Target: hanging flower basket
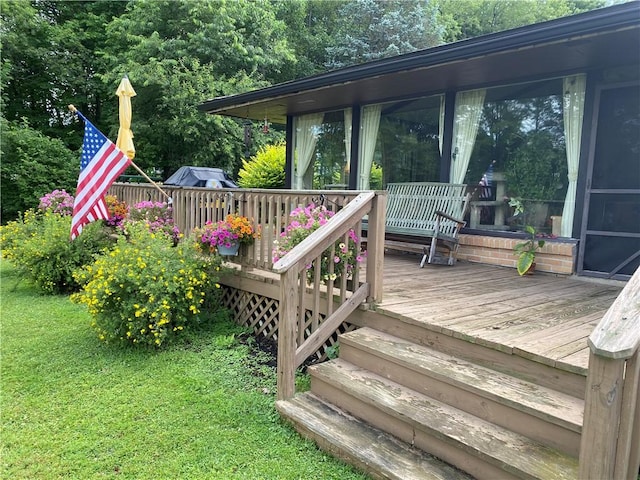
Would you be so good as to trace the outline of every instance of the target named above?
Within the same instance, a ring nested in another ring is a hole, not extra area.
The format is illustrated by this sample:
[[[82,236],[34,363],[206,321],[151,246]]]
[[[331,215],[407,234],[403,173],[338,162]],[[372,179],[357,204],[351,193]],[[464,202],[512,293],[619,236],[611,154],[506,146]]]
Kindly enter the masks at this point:
[[[228,244],[218,245],[217,248],[219,254],[225,256],[236,256],[239,250],[240,244],[238,241],[233,241]]]
[[[201,229],[195,229],[197,247],[205,253],[217,253],[221,255],[232,256],[237,255],[240,245],[250,245],[258,236],[258,234],[253,226],[252,221],[246,217],[236,214],[229,214],[225,219],[215,223],[209,222]]]

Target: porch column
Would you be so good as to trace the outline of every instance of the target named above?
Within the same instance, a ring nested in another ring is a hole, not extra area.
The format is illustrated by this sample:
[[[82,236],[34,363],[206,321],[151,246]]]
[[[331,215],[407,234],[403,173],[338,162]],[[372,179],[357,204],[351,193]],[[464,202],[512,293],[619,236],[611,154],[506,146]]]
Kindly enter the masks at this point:
[[[294,144],[293,131],[294,117],[290,115],[287,115],[286,120],[285,147],[285,183],[284,188],[291,189],[293,184],[294,154]]]
[[[357,190],[358,186],[359,156],[359,150],[361,115],[361,109],[360,105],[352,105],[352,128],[349,172],[348,187],[349,190]]]

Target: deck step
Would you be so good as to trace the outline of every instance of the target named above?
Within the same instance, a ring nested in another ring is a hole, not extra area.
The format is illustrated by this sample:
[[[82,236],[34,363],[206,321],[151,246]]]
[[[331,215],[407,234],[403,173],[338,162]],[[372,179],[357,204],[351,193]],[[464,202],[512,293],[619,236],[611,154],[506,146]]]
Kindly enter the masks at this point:
[[[355,311],[352,316],[353,323],[361,327],[368,327],[448,354],[492,369],[541,385],[577,398],[584,398],[586,386],[586,378],[584,374],[555,367],[521,355],[512,348],[499,348],[481,343],[467,335],[457,334],[445,331],[441,326],[435,325],[430,322],[384,311],[377,307],[375,311]]]
[[[311,391],[329,402],[371,424],[479,478],[577,479],[577,459],[522,435],[481,419],[473,415],[443,403],[341,359],[337,359],[308,368],[312,379]]]
[[[291,423],[302,435],[315,441],[321,448],[366,472],[374,478],[405,480],[473,480],[469,475],[420,450],[409,446],[390,435],[375,428],[347,414],[334,406],[326,403],[310,392],[306,392],[289,400],[276,402],[276,407],[282,416]]]
[[[379,331],[365,327],[342,335],[340,339],[340,357],[345,360],[445,403],[542,442],[548,441],[551,446],[571,455],[578,456],[584,406],[583,400],[452,356]]]

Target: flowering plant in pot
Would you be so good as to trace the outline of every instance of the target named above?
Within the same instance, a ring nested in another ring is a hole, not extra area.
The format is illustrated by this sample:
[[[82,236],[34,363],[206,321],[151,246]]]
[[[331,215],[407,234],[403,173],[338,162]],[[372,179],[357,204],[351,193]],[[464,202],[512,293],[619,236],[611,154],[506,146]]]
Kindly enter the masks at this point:
[[[335,213],[322,206],[317,206],[313,202],[305,207],[298,207],[290,213],[291,222],[280,235],[280,239],[276,240],[272,253],[272,259],[275,263],[316,230],[328,222]],[[356,264],[363,261],[366,252],[358,252],[358,237],[352,229],[348,231],[346,242],[343,238],[336,241],[334,248],[325,250],[322,255],[320,265],[320,280],[324,283],[338,280],[345,274],[349,279]],[[307,270],[307,282],[312,283],[315,277],[315,266],[311,264],[306,266]]]
[[[237,213],[227,215],[224,220],[213,223],[208,221],[202,229],[195,229],[196,242],[199,249],[205,253],[236,254],[240,245],[249,245],[259,236],[250,219]],[[234,250],[236,253],[229,253]]]
[[[518,259],[516,264],[519,275],[524,275],[530,271],[535,266],[535,259],[537,251],[545,245],[545,240],[537,238],[536,231],[533,226],[528,225],[524,228],[528,236],[526,241],[516,244],[514,248],[514,254],[518,255]]]

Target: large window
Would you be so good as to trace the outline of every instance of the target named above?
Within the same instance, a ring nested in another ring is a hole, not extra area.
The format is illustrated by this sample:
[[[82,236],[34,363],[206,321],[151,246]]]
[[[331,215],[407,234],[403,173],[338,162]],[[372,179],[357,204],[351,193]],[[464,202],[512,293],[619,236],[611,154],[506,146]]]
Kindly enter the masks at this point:
[[[487,230],[520,231],[529,224],[541,232],[566,237],[572,236],[584,106],[585,76],[581,74],[562,78],[492,88],[456,92],[452,131],[445,131],[444,95],[440,95],[362,106],[359,119],[359,132],[352,132],[352,108],[296,117],[294,125],[295,162],[294,189],[348,188],[352,139],[358,143],[357,189],[384,189],[388,183],[440,181],[442,165],[449,165],[449,182],[468,184],[472,198],[468,226],[474,229]],[[451,162],[442,162],[443,140],[451,137]]]
[[[313,185],[315,189],[347,189],[349,176],[349,164],[347,160],[347,154],[350,150],[350,145],[346,146],[345,133],[345,117],[343,111],[335,111],[326,113],[319,131],[315,159]]]
[[[295,150],[294,189],[346,189],[348,184],[349,170],[350,132],[351,121],[350,110],[346,111],[337,111],[300,116],[295,118],[294,139]],[[345,124],[349,126],[345,133]],[[345,115],[349,116],[346,124]]]
[[[371,163],[370,188],[382,188],[389,183],[400,182],[438,181],[440,173],[441,145],[441,137],[444,118],[442,96],[434,96],[363,107],[360,141],[360,169],[367,168],[367,155]],[[360,184],[361,188],[366,185]],[[377,134],[373,134],[374,129]]]
[[[569,187],[576,184],[584,92],[584,82],[581,76],[571,78],[508,86],[459,94],[456,99],[456,115],[453,136],[453,153],[451,175],[471,186],[472,200],[470,223],[471,228],[494,230],[522,230],[525,225],[531,225],[541,232],[562,235],[562,214],[572,217],[565,222],[570,226],[573,216],[573,203],[576,195]],[[576,78],[581,79],[581,84],[574,88]],[[572,235],[569,227],[564,236]],[[569,137],[571,149],[566,148]],[[576,96],[578,101],[570,102]]]

